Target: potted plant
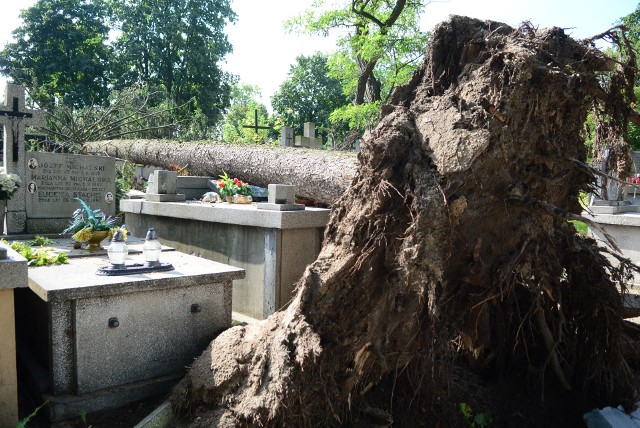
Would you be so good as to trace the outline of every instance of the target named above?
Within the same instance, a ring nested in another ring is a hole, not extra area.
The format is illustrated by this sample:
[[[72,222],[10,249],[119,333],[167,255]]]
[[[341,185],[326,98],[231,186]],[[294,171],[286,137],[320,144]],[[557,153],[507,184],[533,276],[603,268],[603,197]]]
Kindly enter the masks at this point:
[[[251,191],[248,183],[242,181],[235,177],[232,180],[224,170],[223,173],[217,181],[216,186],[219,190],[220,194],[225,197],[228,203],[240,203],[247,204],[252,202]]]
[[[73,213],[69,227],[62,232],[64,234],[72,234],[71,238],[77,242],[88,242],[88,250],[93,251],[101,249],[100,242],[113,234],[116,228],[117,219],[111,216],[107,217],[100,209],[92,210],[81,198],[74,198],[82,206]]]
[[[2,234],[4,230],[5,216],[7,202],[16,192],[22,183],[20,177],[16,174],[5,172],[4,168],[0,166],[0,234]]]

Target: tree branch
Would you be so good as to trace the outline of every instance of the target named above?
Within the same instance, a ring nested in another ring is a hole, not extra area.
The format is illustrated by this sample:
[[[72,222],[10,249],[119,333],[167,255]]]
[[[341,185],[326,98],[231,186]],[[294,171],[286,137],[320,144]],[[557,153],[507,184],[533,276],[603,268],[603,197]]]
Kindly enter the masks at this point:
[[[352,12],[359,16],[367,19],[371,21],[380,27],[382,32],[386,34],[386,29],[392,26],[399,17],[406,4],[406,0],[398,0],[395,5],[388,19],[383,22],[376,17],[372,14],[366,11],[365,8],[368,4],[370,0],[352,0]],[[359,8],[356,6],[360,4]]]

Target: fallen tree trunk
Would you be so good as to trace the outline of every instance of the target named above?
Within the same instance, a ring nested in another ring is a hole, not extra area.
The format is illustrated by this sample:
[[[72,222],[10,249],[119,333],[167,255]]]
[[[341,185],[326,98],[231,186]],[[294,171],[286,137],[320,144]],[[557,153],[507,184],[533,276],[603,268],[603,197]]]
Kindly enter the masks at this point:
[[[614,282],[622,280],[626,263],[614,270],[592,240],[578,237],[567,219],[580,211],[577,193],[593,184],[593,177],[584,164],[586,154],[580,133],[591,102],[590,87],[599,85],[597,72],[606,61],[602,54],[570,39],[560,28],[539,30],[526,26],[518,30],[499,23],[455,17],[435,29],[428,58],[407,86],[397,90],[376,129],[364,140],[361,162],[353,182],[333,207],[321,254],[301,278],[290,307],[257,324],[231,328],[215,339],[172,393],[172,402],[183,423],[192,426],[319,426],[359,424],[364,426],[455,425],[462,423],[445,410],[457,404],[447,395],[453,362],[466,355],[472,368],[491,368],[494,377],[519,379],[517,394],[495,396],[513,411],[524,412],[520,397],[531,403],[528,387],[555,397],[561,404],[578,398],[591,405],[634,401],[638,391],[623,353],[622,303]],[[494,410],[476,406],[474,390],[484,390],[479,382],[466,390],[465,400],[475,409]],[[527,426],[522,421],[505,419],[501,426]],[[539,424],[541,416],[533,411],[532,420]]]
[[[249,183],[265,187],[271,183],[297,185],[298,195],[313,199],[319,202],[330,204],[342,194],[353,178],[357,165],[357,153],[305,149],[263,145],[232,144],[217,142],[179,142],[163,140],[108,140],[88,143],[83,147],[85,152],[106,155],[123,159],[136,163],[171,168],[186,168],[190,174],[216,177],[226,171],[231,177],[238,177]]]

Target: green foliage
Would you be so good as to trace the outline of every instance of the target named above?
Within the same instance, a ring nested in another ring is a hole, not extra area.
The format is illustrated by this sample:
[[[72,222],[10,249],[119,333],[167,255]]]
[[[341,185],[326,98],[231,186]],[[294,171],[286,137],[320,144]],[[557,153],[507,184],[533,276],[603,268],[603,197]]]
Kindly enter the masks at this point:
[[[100,209],[92,210],[81,198],[74,198],[82,207],[76,210],[75,210],[72,216],[70,224],[61,234],[74,234],[79,231],[86,228],[90,229],[92,231],[107,231],[116,226],[117,222],[116,218],[111,216],[107,217]]]
[[[17,428],[25,428],[27,427],[27,423],[31,421],[37,414],[41,409],[49,403],[48,399],[47,401],[46,401],[35,409],[32,413],[23,419],[19,421],[16,427]]]
[[[109,97],[109,102],[106,106],[94,105],[77,108],[62,105],[50,109],[47,114],[47,124],[45,130],[49,137],[64,145],[69,152],[78,152],[82,149],[82,145],[87,142],[120,138],[170,138],[179,134],[181,127],[190,127],[190,120],[198,120],[190,117],[188,105],[176,106],[172,101],[167,99],[166,94],[160,90],[152,90],[146,85],[139,85],[134,87],[112,92]]]
[[[626,35],[632,47],[636,52],[640,52],[640,3],[633,12],[625,16],[620,19],[621,23],[625,25],[626,29]]]
[[[50,238],[39,235],[36,235],[33,240],[29,242],[29,245],[34,246],[38,246],[40,247],[53,244],[53,242]]]
[[[229,104],[229,96],[233,77],[222,71],[218,64],[232,48],[224,31],[226,24],[235,20],[235,14],[231,8],[229,0],[160,0],[151,2],[147,0],[112,0],[120,34],[114,46],[116,54],[115,61],[119,70],[115,84],[117,88],[129,87],[139,82],[162,88],[174,103],[183,104],[193,99],[192,112],[200,110],[208,120],[208,125],[212,125],[221,119],[222,113]]]
[[[152,2],[145,0],[39,0],[36,4],[22,12],[24,24],[14,31],[14,42],[7,44],[0,53],[0,72],[10,76],[15,82],[26,86],[31,97],[42,107],[67,106],[60,115],[67,116],[63,123],[68,123],[77,108],[98,106],[108,110],[112,103],[108,96],[110,91],[142,86],[156,88],[163,95],[148,105],[172,113],[171,120],[161,122],[186,125],[181,129],[172,128],[163,137],[175,137],[177,132],[190,138],[209,136],[228,105],[233,76],[222,71],[218,65],[232,49],[224,32],[225,25],[236,18],[228,0],[160,0]],[[160,131],[166,128],[148,127],[142,122],[127,122],[139,129]],[[102,113],[83,111],[78,116],[95,116]],[[106,127],[104,134],[113,133],[114,129]],[[115,132],[115,139],[125,135]],[[95,132],[99,127],[88,128]]]
[[[272,105],[274,110],[282,119],[285,124],[294,128],[294,134],[302,135],[304,122],[314,122],[316,126],[316,131],[326,139],[326,135],[332,125],[329,119],[331,112],[349,104],[349,99],[343,92],[340,80],[330,77],[327,62],[327,56],[317,53],[312,56],[299,56],[296,60],[296,64],[292,65],[286,79],[272,98]],[[345,133],[349,130],[342,126],[341,133]]]
[[[272,126],[266,106],[257,101],[260,96],[260,91],[257,86],[245,85],[233,85],[231,89],[231,105],[226,114],[222,127],[222,137],[223,141],[231,142],[254,143],[261,143],[267,140],[270,135],[269,130],[260,130],[256,133],[254,129],[244,127],[255,124],[255,111],[258,110],[258,126]]]
[[[92,425],[86,425],[88,424],[88,420],[87,413],[85,410],[80,410],[79,415],[84,427],[88,428],[92,428]]]
[[[5,240],[3,238],[2,241],[5,245],[9,245],[13,250],[17,252],[25,258],[29,267],[38,267],[50,265],[59,265],[68,263],[68,257],[66,253],[62,252],[56,255],[52,255],[49,248],[33,249],[30,243],[15,241],[10,244]],[[38,408],[26,421],[26,422],[41,408]]]
[[[463,403],[459,403],[458,407],[461,413],[465,418],[465,419],[469,419],[473,417],[473,412],[470,406],[466,403],[462,402]]]
[[[631,150],[640,151],[640,127],[633,123],[629,123],[628,136],[629,141],[631,148]],[[634,89],[636,99],[640,99],[640,86],[636,86]],[[640,48],[640,45],[636,45],[636,48]]]
[[[376,123],[380,115],[380,101],[376,101],[376,102],[358,105],[347,105],[333,111],[330,116],[330,121],[338,126],[341,123],[346,123],[350,129],[357,129],[362,130],[372,126]]]
[[[626,26],[626,35],[632,48],[636,53],[636,62],[637,66],[636,70],[640,69],[640,58],[637,56],[640,55],[640,3],[633,12],[621,18],[620,22]],[[629,123],[628,136],[629,142],[632,150],[640,151],[640,127],[632,123]],[[637,100],[640,96],[640,73],[636,72],[636,78],[634,92]],[[620,57],[616,53],[614,53],[614,57]]]
[[[342,35],[338,42],[338,51],[330,57],[328,64],[330,71],[329,75],[341,81],[344,93],[352,97],[354,105],[386,101],[395,87],[407,82],[421,61],[429,35],[419,29],[419,19],[426,2],[419,0],[414,2],[379,0],[342,0],[333,9],[325,9],[323,0],[315,0],[312,9],[288,21],[286,25],[289,29],[314,34],[325,35],[334,30],[340,31]],[[365,123],[361,119],[348,117],[348,113],[360,114],[357,110],[346,110],[334,117],[348,123]],[[353,29],[351,33],[344,32],[344,28]]]
[[[109,32],[108,20],[110,15],[110,10],[103,0],[84,1],[70,0],[39,0],[36,4],[20,13],[24,24],[13,31],[14,42],[8,43],[0,53],[0,72],[11,77],[15,82],[26,87],[31,97],[42,107],[50,107],[60,102],[73,107],[80,107],[105,101],[108,93],[109,71],[109,62],[112,56],[111,48],[107,44]]]
[[[585,223],[575,220],[569,220],[569,221],[574,227],[576,231],[579,235],[586,236],[588,235],[588,225]]]
[[[490,414],[486,413],[479,413],[474,415],[472,408],[468,404],[463,402],[458,405],[459,410],[463,416],[467,419],[470,428],[485,428],[490,427],[493,423],[493,418]]]
[[[116,188],[116,212],[119,212],[119,203],[121,199],[125,198],[127,192],[134,188],[136,184],[135,170],[136,166],[134,163],[125,160],[116,164],[116,176],[115,180]]]

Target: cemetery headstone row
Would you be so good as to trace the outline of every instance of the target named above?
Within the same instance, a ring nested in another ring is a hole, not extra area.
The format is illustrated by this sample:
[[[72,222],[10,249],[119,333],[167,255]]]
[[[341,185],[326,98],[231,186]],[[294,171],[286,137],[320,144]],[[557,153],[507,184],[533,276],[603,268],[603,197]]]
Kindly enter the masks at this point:
[[[295,147],[312,148],[321,149],[323,145],[322,138],[315,138],[315,123],[311,122],[305,122],[304,127],[303,136],[297,136],[293,137],[293,127],[282,127],[281,132],[281,140],[279,145],[284,146]]]

